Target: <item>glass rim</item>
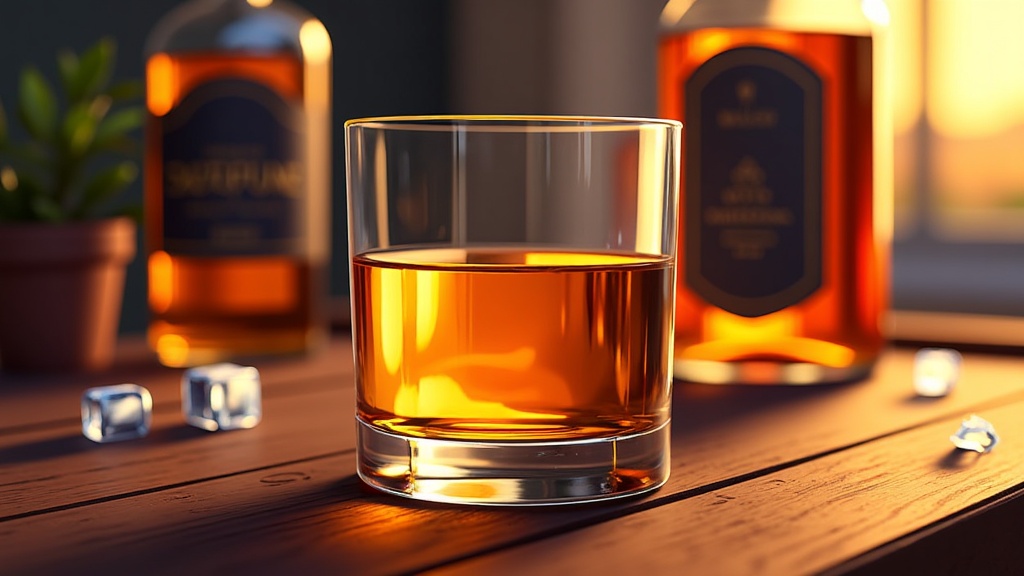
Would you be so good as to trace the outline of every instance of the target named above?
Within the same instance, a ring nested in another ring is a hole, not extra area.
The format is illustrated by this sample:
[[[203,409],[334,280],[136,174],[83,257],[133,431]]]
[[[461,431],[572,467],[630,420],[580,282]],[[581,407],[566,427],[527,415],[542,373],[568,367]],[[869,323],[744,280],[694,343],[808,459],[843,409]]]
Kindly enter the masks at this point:
[[[498,131],[588,131],[627,131],[648,128],[682,129],[682,123],[672,119],[632,116],[529,114],[492,115],[474,114],[441,114],[437,115],[415,115],[373,116],[346,120],[343,127],[346,131],[352,127],[386,130],[415,131],[442,131],[465,130]]]

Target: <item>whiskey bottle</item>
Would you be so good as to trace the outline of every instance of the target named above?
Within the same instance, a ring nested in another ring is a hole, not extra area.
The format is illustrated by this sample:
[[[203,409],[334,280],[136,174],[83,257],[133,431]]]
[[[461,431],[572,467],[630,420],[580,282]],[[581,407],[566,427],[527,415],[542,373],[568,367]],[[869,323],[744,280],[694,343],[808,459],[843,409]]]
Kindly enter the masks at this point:
[[[857,380],[869,375],[884,345],[883,316],[887,306],[892,190],[884,30],[889,15],[882,0],[853,1],[789,0],[672,0],[663,9],[658,53],[659,115],[684,121],[674,360],[674,376],[684,380],[712,383],[803,384]]]
[[[330,89],[331,40],[323,24],[301,9],[280,0],[189,0],[164,16],[152,30],[146,45],[146,100],[148,111],[145,163],[145,217],[150,318],[147,339],[163,365],[188,366],[241,357],[311,351],[326,339],[326,270],[329,265]]]

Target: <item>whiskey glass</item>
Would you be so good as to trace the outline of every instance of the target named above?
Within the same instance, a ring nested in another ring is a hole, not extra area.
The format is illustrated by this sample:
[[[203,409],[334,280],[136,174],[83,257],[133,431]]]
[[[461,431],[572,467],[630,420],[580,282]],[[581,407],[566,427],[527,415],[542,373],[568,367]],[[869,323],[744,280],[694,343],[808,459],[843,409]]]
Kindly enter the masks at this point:
[[[574,503],[634,495],[658,488],[668,479],[670,410],[680,123],[670,120],[604,117],[532,116],[423,116],[356,119],[345,123],[359,477],[382,491],[422,500],[497,505]]]

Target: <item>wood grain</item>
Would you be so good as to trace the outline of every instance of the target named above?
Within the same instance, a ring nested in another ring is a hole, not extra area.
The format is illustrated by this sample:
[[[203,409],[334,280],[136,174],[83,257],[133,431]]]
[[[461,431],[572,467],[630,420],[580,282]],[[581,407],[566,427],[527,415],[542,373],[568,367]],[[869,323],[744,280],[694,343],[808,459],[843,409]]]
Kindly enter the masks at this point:
[[[882,545],[850,561],[823,572],[821,576],[868,576],[880,574],[913,574],[921,571],[922,567],[942,563],[933,573],[958,574],[1020,574],[1024,565],[1024,548],[1021,544],[1024,531],[1024,490],[1017,490],[1001,498],[985,502],[923,529]]]
[[[263,421],[253,429],[211,433],[185,425],[179,413],[162,411],[155,414],[151,434],[143,439],[104,445],[96,444],[82,437],[80,426],[53,429],[0,439],[0,520],[69,506],[86,504],[123,494],[150,491],[165,486],[267,467],[355,448],[352,390],[326,386],[324,391],[274,398],[265,403]],[[351,475],[354,468],[338,472]]]
[[[354,448],[354,404],[351,345],[349,338],[337,338],[325,351],[310,357],[295,357],[264,361],[259,364],[263,394],[263,422],[252,430],[211,433],[186,426],[181,415],[180,379],[183,371],[136,360],[149,357],[138,342],[129,343],[128,357],[107,374],[81,376],[74,378],[51,376],[18,379],[8,376],[0,389],[0,414],[13,425],[0,430],[0,519],[98,501],[125,493],[133,493],[201,478],[211,478]],[[147,438],[106,445],[96,444],[82,437],[79,410],[80,395],[88,386],[130,381],[145,385],[155,398],[151,431]],[[134,377],[118,379],[111,375],[126,376],[130,371]]]
[[[79,406],[82,393],[89,387],[131,382],[146,387],[153,395],[155,411],[180,411],[180,384],[184,369],[168,368],[160,365],[141,339],[134,338],[120,342],[117,363],[110,369],[100,373],[44,375],[14,375],[0,372],[0,439],[4,436],[80,422]],[[334,338],[324,349],[308,354],[239,362],[254,365],[259,369],[265,397],[304,391],[304,383],[326,377],[337,378],[336,385],[351,387],[353,365],[351,341],[346,336]]]
[[[885,548],[926,532],[1021,488],[1024,421],[1016,416],[1024,407],[1024,359],[1013,357],[966,353],[960,385],[951,397],[916,399],[911,388],[913,349],[890,350],[871,380],[847,385],[818,387],[721,387],[675,384],[672,477],[663,489],[646,497],[600,504],[534,509],[502,509],[432,505],[373,493],[355,479],[351,343],[338,337],[326,352],[311,359],[289,359],[259,365],[265,386],[264,421],[253,430],[208,433],[185,426],[178,411],[178,372],[128,360],[112,373],[144,377],[157,402],[152,434],[144,440],[97,446],[80,436],[78,397],[90,379],[10,379],[0,382],[0,413],[13,423],[0,426],[0,573],[96,572],[127,573],[136,565],[153,574],[255,572],[393,574],[435,569],[440,573],[518,573],[521,567],[539,573],[622,570],[674,573],[680,565],[711,573],[804,573],[872,565],[925,544],[913,543],[885,553]],[[991,417],[1005,437],[995,452],[979,457],[953,452],[947,439],[963,415],[973,411]],[[96,559],[115,557],[121,562],[112,571]]]
[[[0,518],[38,511],[184,481],[198,473],[212,477],[355,448],[352,426],[353,402],[350,345],[345,339],[332,345],[331,361],[282,363],[261,369],[266,387],[264,421],[254,430],[209,434],[184,426],[179,411],[178,371],[153,378],[156,409],[150,438],[100,447],[81,437],[78,420],[63,421],[46,415],[77,413],[77,395],[73,406],[51,404],[51,393],[18,398],[14,408],[36,414],[45,425],[24,433],[0,435]],[[1007,377],[1020,361],[996,356],[967,355],[960,388],[949,398],[934,400],[915,398],[910,387],[912,353],[896,350],[885,357],[874,380],[849,385],[809,388],[723,387],[677,384],[674,395],[673,448],[673,474],[663,491],[682,492],[853,445],[939,418],[954,416],[1024,394],[1024,379]],[[354,467],[341,472],[345,475],[354,475]]]
[[[520,574],[527,566],[531,575],[561,574],[600,569],[605,573],[619,572],[665,574],[678,570],[696,574],[812,574],[837,565],[899,537],[954,516],[967,507],[1021,488],[1024,477],[1024,461],[1018,456],[1024,448],[1024,402],[1018,402],[986,413],[1005,439],[992,453],[981,455],[954,450],[947,437],[959,424],[958,420],[940,421],[764,476],[559,536],[439,568],[432,574]],[[922,574],[941,567],[941,556],[916,567]]]
[[[758,478],[697,493],[676,495],[659,493],[649,498],[607,505],[521,510],[428,505],[368,493],[351,478],[338,478],[337,471],[353,465],[351,452],[114,500],[90,506],[0,523],[0,539],[21,553],[6,564],[30,572],[87,560],[93,550],[123,550],[122,557],[146,562],[153,574],[192,571],[197,557],[202,559],[201,573],[266,569],[327,573],[343,568],[347,573],[382,574],[417,572],[433,567],[438,574],[556,574],[615,571],[661,574],[685,565],[688,573],[729,574],[763,573],[804,574],[827,569],[1017,487],[1024,476],[1024,460],[1017,457],[1024,437],[1024,421],[1018,418],[1023,401],[986,413],[1006,437],[993,453],[982,455],[954,451],[947,437],[960,421],[945,420],[803,463]],[[63,544],[58,552],[47,551],[54,540]]]

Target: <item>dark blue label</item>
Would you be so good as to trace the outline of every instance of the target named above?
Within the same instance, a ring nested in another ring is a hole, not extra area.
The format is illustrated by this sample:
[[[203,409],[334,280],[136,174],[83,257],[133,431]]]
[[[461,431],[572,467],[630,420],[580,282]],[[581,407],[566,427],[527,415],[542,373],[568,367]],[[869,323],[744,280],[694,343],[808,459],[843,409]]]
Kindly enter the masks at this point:
[[[761,48],[735,48],[707,60],[686,82],[685,236],[686,282],[691,289],[711,304],[747,318],[765,315],[797,303],[818,289],[822,283],[821,249],[822,191],[822,84],[820,78],[801,62],[782,52]]]
[[[305,186],[302,129],[304,121],[301,107],[286,101],[267,87],[250,81],[226,79],[203,84],[192,91],[162,119],[164,249],[173,254],[205,256],[284,254],[297,252],[302,247]]]

